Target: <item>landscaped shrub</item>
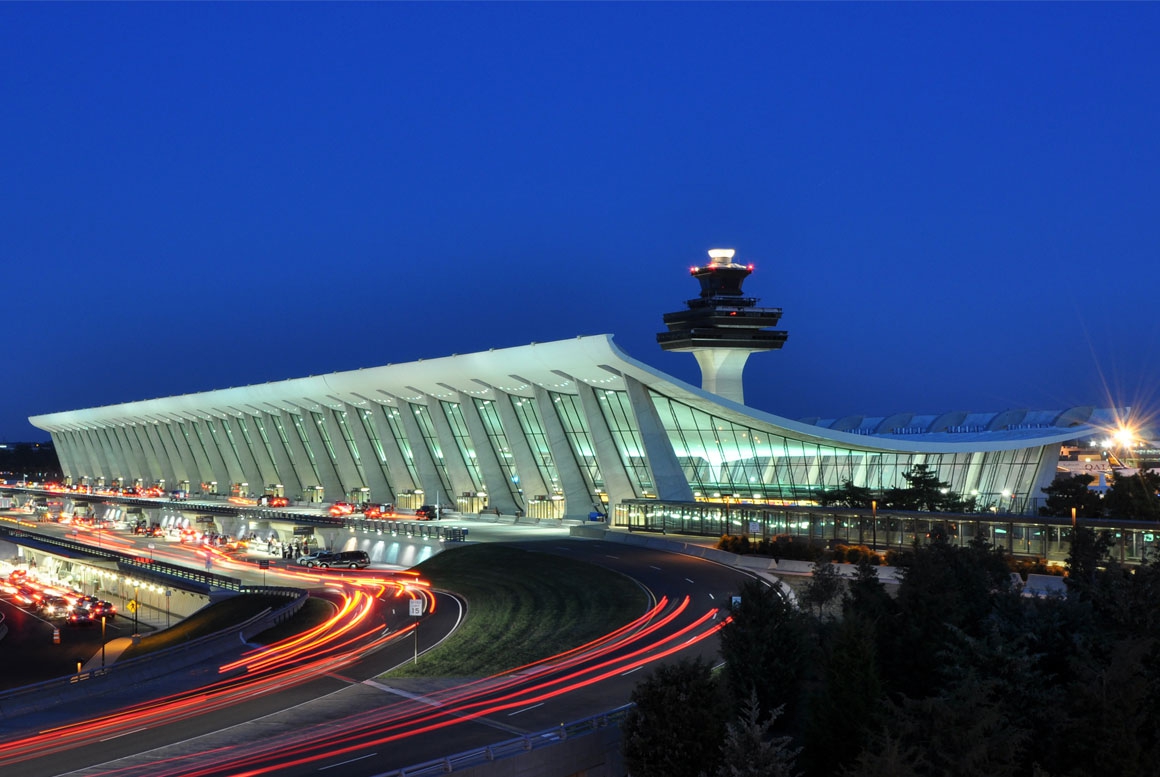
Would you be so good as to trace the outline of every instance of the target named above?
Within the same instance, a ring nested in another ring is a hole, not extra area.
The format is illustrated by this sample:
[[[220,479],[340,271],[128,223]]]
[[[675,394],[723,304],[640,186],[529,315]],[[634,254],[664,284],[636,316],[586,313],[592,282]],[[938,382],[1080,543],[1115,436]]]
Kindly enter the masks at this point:
[[[846,563],[857,564],[863,559],[869,559],[872,564],[877,565],[881,565],[882,559],[880,555],[873,551],[868,546],[862,545],[853,545],[839,544],[835,546],[833,554],[833,560]]]
[[[1042,574],[1058,576],[1065,576],[1065,567],[1058,565],[1049,565],[1041,558],[1027,559],[1015,558],[1011,556],[1006,556],[1007,563],[1012,572],[1018,573],[1025,582],[1029,574]]]

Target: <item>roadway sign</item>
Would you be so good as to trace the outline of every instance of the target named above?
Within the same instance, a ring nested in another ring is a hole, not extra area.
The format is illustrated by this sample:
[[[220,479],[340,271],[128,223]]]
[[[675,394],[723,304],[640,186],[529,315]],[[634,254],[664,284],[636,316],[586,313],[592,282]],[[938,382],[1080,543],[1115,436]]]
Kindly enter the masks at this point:
[[[53,644],[60,644],[61,640],[60,635],[60,629],[55,627],[54,626],[53,633]]]
[[[130,612],[136,612],[138,607],[138,602],[134,599],[127,601],[126,605],[126,609]]]
[[[423,611],[423,599],[409,599],[409,616],[421,616]]]
[[[270,566],[270,563],[268,559],[260,559],[258,563],[259,565],[259,569],[264,570],[268,570]]]

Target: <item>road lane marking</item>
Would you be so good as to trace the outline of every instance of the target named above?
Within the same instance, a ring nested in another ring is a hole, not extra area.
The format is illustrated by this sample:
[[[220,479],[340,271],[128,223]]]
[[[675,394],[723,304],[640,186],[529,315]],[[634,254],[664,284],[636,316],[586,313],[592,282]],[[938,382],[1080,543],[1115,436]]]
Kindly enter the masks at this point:
[[[708,595],[710,599],[715,600],[715,597],[712,595],[714,594],[709,593]]]
[[[540,703],[509,713],[508,716],[513,716],[521,713],[527,711],[534,709],[541,706],[544,706],[545,702],[540,702]]]
[[[606,557],[614,559],[619,559],[619,557],[615,555],[610,554],[606,554],[605,553]]]
[[[641,669],[643,667],[639,666],[625,672],[621,673],[621,676],[625,676],[637,671]]]
[[[374,687],[386,692],[397,695],[435,707],[442,707],[443,703],[418,694],[412,693],[377,682],[371,679],[362,681],[363,685]]]
[[[101,742],[105,742],[109,741],[132,734],[147,730],[148,727],[143,727],[136,729],[105,738],[100,740]]]
[[[685,580],[691,584],[695,584],[695,581],[689,578],[685,578]]]
[[[660,567],[653,565],[649,565],[650,567],[651,568],[658,571],[662,571]]]
[[[329,769],[363,760],[377,755],[377,753],[372,753],[360,757],[351,759],[341,762],[322,767],[319,767],[318,771],[323,771]]]

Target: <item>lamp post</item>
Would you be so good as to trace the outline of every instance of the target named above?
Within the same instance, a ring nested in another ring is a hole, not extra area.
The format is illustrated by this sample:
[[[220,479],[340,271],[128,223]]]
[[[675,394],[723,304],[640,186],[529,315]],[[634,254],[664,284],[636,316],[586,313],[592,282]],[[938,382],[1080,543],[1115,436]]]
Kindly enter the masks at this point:
[[[134,605],[133,609],[134,617],[134,635],[139,635],[139,629],[138,612],[140,608],[139,593],[139,583],[135,582],[134,585]]]
[[[877,522],[876,518],[877,504],[877,500],[872,500],[872,540],[875,551],[877,547],[877,540],[876,536]]]
[[[105,654],[106,646],[105,648],[106,632],[106,616],[102,614],[101,619],[102,647],[101,645],[101,666],[103,670],[105,667]]]

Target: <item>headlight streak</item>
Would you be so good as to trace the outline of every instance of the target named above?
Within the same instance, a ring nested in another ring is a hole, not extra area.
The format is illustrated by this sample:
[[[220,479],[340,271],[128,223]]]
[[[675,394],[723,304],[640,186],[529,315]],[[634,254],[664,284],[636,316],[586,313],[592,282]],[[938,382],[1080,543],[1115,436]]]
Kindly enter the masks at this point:
[[[431,694],[420,709],[414,699],[402,699],[372,711],[249,745],[235,745],[103,772],[155,775],[164,763],[166,775],[260,775],[353,753],[519,707],[536,704],[663,659],[715,634],[729,619],[716,620],[716,609],[652,643],[641,644],[674,622],[691,605],[688,597],[673,605],[666,598],[633,622],[580,646],[512,670]],[[0,744],[0,764],[13,763],[193,717],[309,681],[338,670],[390,642],[411,636],[415,623],[393,632],[383,632],[381,623],[360,629],[374,612],[374,600],[423,598],[425,613],[435,612],[436,595],[415,571],[347,573],[292,567],[270,570],[274,574],[319,585],[343,585],[340,611],[325,623],[309,631],[243,654],[241,659],[219,666],[219,674],[235,673],[209,685],[79,723],[47,730],[28,738]],[[214,559],[223,567],[249,568],[255,565],[208,546],[179,546],[191,556]],[[138,555],[141,551],[110,532],[103,537],[106,547],[114,541]]]
[[[622,656],[608,658],[592,665],[538,682],[498,697],[493,696],[496,690],[504,690],[522,679],[508,674],[494,676],[503,680],[498,685],[477,690],[449,689],[444,708],[434,712],[426,704],[417,718],[414,701],[401,702],[369,715],[363,712],[357,716],[357,725],[348,725],[355,717],[294,732],[292,744],[277,740],[237,748],[232,755],[223,752],[209,763],[203,755],[188,770],[165,773],[193,777],[225,773],[235,777],[273,773],[287,768],[351,754],[409,737],[442,729],[469,720],[544,701],[567,692],[593,684],[674,654],[716,633],[729,619],[717,620],[717,610],[710,610],[694,621],[656,643],[641,646]],[[576,656],[575,650],[560,654],[574,657],[560,666],[549,666],[550,672],[583,659],[610,655],[617,648],[633,646],[677,617],[690,604],[687,597],[660,620],[632,636],[625,644],[604,644],[585,657]],[[272,754],[279,756],[275,765],[267,761]],[[302,739],[310,739],[309,744],[300,744]],[[597,644],[607,642],[601,639],[592,641]],[[482,680],[469,685],[478,686]]]

